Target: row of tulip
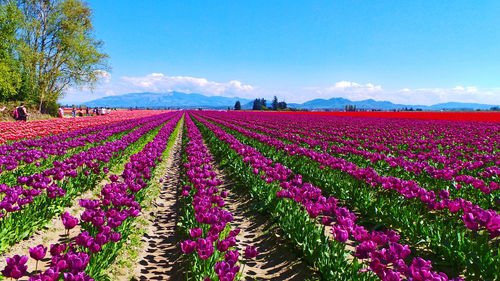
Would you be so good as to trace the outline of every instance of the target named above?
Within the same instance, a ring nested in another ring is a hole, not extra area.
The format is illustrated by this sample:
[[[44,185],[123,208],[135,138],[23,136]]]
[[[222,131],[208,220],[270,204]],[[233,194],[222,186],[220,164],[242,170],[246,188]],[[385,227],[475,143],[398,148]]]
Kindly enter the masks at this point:
[[[29,164],[41,159],[47,159],[50,155],[63,156],[67,154],[69,150],[85,146],[88,144],[98,143],[122,131],[130,128],[130,123],[134,123],[137,126],[143,123],[148,117],[144,117],[93,127],[89,127],[68,132],[34,139],[22,140],[9,144],[0,146],[0,173],[13,170],[24,164]]]
[[[467,139],[459,141],[468,145],[456,143],[453,138],[443,138],[441,134],[434,132],[434,127],[442,122],[420,121],[415,121],[405,124],[405,128],[401,128],[401,123],[385,119],[383,127],[378,124],[372,128],[372,119],[353,120],[348,118],[330,120],[302,118],[302,122],[292,119],[272,118],[273,115],[243,114],[231,114],[231,119],[235,119],[252,124],[258,123],[268,128],[276,129],[289,134],[301,141],[308,140],[313,145],[318,145],[325,149],[331,148],[332,152],[341,154],[354,153],[362,156],[374,162],[380,160],[391,161],[407,170],[418,174],[425,172],[438,179],[452,180],[458,175],[482,168],[487,168],[479,176],[484,177],[498,174],[495,164],[499,165],[500,156],[494,154],[500,142],[500,137],[496,132],[500,129],[498,124],[470,123],[465,129],[462,122],[455,122],[451,131],[460,136],[467,135]],[[356,121],[365,124],[355,132],[358,139],[351,139],[352,133],[346,132],[349,128],[339,126],[339,120],[342,126],[349,122],[352,127]],[[415,136],[413,131],[408,131],[409,127],[419,133]],[[322,140],[332,143],[318,142],[312,140]],[[404,134],[400,133],[402,129],[406,130]],[[419,126],[418,130],[412,127]],[[316,124],[321,123],[321,128]],[[444,168],[434,167],[443,166]]]
[[[211,164],[213,158],[204,143],[200,132],[188,115],[185,120],[184,159],[184,166],[186,182],[182,189],[183,203],[180,227],[188,234],[189,238],[180,243],[181,249],[188,257],[190,263],[189,274],[193,276],[193,280],[202,280],[207,281],[212,280],[231,281],[239,277],[240,267],[238,261],[240,257],[236,245],[237,241],[236,237],[240,233],[240,229],[232,229],[231,224],[233,217],[232,213],[223,208],[225,204],[224,200],[227,196],[227,192],[218,188],[222,183],[218,178]],[[245,259],[256,257],[257,252],[254,246],[248,245],[244,253]]]
[[[346,208],[339,206],[337,198],[323,196],[321,190],[309,183],[303,182],[301,174],[294,174],[283,166],[265,157],[255,149],[238,141],[234,136],[230,135],[219,127],[202,119],[197,119],[212,132],[211,133],[216,135],[219,141],[225,143],[226,147],[240,155],[232,162],[241,161],[254,172],[254,178],[267,183],[268,187],[261,191],[267,193],[268,201],[273,202],[278,206],[283,206],[285,202],[294,204],[305,210],[309,216],[309,220],[313,221],[320,216],[322,224],[332,228],[332,234],[336,242],[331,241],[332,247],[346,248],[344,243],[351,239],[357,244],[353,255],[360,260],[366,260],[370,271],[374,272],[382,280],[403,280],[403,278],[410,280],[462,280],[461,278],[449,279],[445,274],[432,271],[432,262],[414,256],[410,263],[406,262],[411,252],[408,246],[397,243],[401,237],[393,230],[379,231],[371,231],[356,223],[357,216]],[[348,276],[333,276],[331,271],[322,272],[324,277],[331,280],[357,280],[358,275],[365,275],[362,268],[354,277],[350,271]],[[334,274],[344,273],[346,268],[329,268],[335,270]],[[286,217],[290,221],[300,221],[300,215],[291,218],[289,213]],[[279,187],[277,192],[269,193],[265,189],[273,190],[272,185]],[[304,239],[302,243],[313,243],[310,239]],[[339,255],[335,259],[345,259],[345,255]],[[304,232],[300,228],[293,231]],[[234,162],[228,166],[235,166]],[[356,258],[353,263],[356,264]]]
[[[500,159],[494,152],[498,147],[500,137],[497,133],[500,125],[494,123],[456,122],[426,121],[419,121],[405,122],[383,119],[383,124],[378,118],[363,119],[340,118],[331,120],[327,119],[301,119],[301,121],[272,117],[274,115],[238,114],[232,114],[231,118],[236,118],[243,121],[262,124],[268,127],[284,130],[293,134],[332,142],[336,149],[343,147],[358,150],[382,153],[386,155],[400,156],[416,162],[423,163],[430,160],[434,165],[441,164],[448,167],[471,170],[493,164]],[[423,167],[416,167],[418,173],[433,166],[427,166]],[[356,123],[363,123],[362,128],[356,127]],[[377,161],[377,154],[371,156]],[[349,129],[356,129],[349,133]]]
[[[329,161],[332,156],[292,145],[285,145],[278,140],[252,132],[222,121],[216,121],[225,125],[227,130],[233,134],[239,139],[257,148],[268,157],[281,162],[296,172],[304,175],[307,180],[340,199],[346,204],[356,209],[362,214],[361,219],[367,224],[397,228],[410,246],[414,252],[424,253],[430,250],[433,257],[441,264],[450,266],[457,272],[470,276],[482,276],[486,278],[497,274],[500,255],[498,248],[498,239],[493,238],[493,231],[488,235],[485,231],[469,230],[459,223],[455,213],[460,211],[459,207],[451,209],[452,213],[444,212],[428,212],[428,203],[420,203],[404,196],[397,196],[395,192],[385,188],[378,189],[374,188],[372,182],[366,183],[364,176],[365,169],[347,173],[356,166]],[[476,222],[471,218],[465,215],[461,218],[466,222]],[[439,202],[453,202],[448,199],[443,199]],[[486,221],[490,226],[494,226],[493,221]],[[396,185],[402,181],[389,183]],[[463,207],[474,207],[467,204]]]
[[[87,151],[102,148],[104,145],[115,142],[136,130],[153,121],[149,118],[140,118],[135,120],[132,120],[122,127],[117,127],[104,131],[95,134],[99,141],[92,143],[70,150],[64,155],[47,157],[40,161],[30,164],[26,164],[16,169],[2,174],[0,178],[3,188],[0,192],[0,217],[22,210],[23,206],[30,203],[38,196],[42,196],[45,188],[45,193],[53,199],[57,200],[57,193],[54,193],[54,187],[51,183],[61,185],[68,181],[80,182],[68,174],[62,172],[54,173],[55,170],[69,160],[84,155]],[[103,168],[106,171],[123,158],[120,154],[126,153],[130,155],[131,151],[128,147],[127,151],[119,152],[108,163],[95,159]],[[20,192],[28,193],[29,187],[40,190],[40,194],[21,194]],[[76,174],[82,174],[84,166],[76,167]],[[84,176],[88,178],[83,180],[89,181],[88,177],[92,177],[96,172]],[[42,175],[47,178],[41,180]],[[52,181],[47,177],[52,177]]]
[[[342,158],[337,158],[327,153],[323,153],[296,145],[292,144],[287,144],[276,138],[245,129],[245,128],[219,119],[217,122],[248,137],[260,140],[262,142],[274,147],[279,150],[284,150],[290,155],[295,155],[304,156],[316,161],[322,165],[328,167],[341,170],[352,176],[365,181],[374,187],[379,186],[386,190],[394,190],[407,198],[417,198],[424,203],[432,210],[447,210],[452,213],[456,213],[461,210],[465,214],[461,217],[464,223],[470,230],[478,230],[480,225],[490,232],[492,239],[500,235],[500,214],[493,210],[486,210],[462,198],[449,199],[450,195],[448,190],[442,190],[437,194],[433,190],[428,190],[413,181],[402,180],[398,178],[389,176],[389,177],[380,176],[377,171],[370,167],[364,168],[360,168],[354,163],[348,161]]]
[[[136,110],[132,111],[116,111],[109,115],[80,118],[66,118],[20,122],[0,122],[0,143],[7,143],[11,141],[17,141],[23,139],[28,139],[51,135],[59,134],[73,130],[96,126],[103,125],[126,120],[156,115],[163,112],[147,110]]]
[[[141,204],[146,195],[148,185],[157,164],[162,161],[162,157],[166,156],[164,153],[182,115],[178,114],[167,123],[165,118],[161,118],[153,124],[153,131],[158,132],[147,139],[142,139],[143,149],[130,157],[130,161],[126,163],[121,176],[114,174],[109,176],[110,183],[105,185],[100,192],[99,199],[82,199],[79,203],[84,209],[79,218],[73,217],[66,213],[61,216],[64,226],[69,230],[79,224],[82,231],[67,243],[50,245],[50,252],[51,256],[49,268],[41,272],[33,272],[29,278],[30,281],[46,281],[67,280],[72,281],[109,280],[105,273],[107,268],[113,263],[122,245],[133,230],[133,218],[140,216]],[[7,265],[2,271],[3,276],[18,279],[28,274],[26,263],[29,257],[17,255],[7,259]],[[30,257],[38,261],[46,255],[47,249],[42,245],[30,249]]]
[[[110,169],[122,161],[136,149],[139,140],[147,139],[151,134],[155,134],[159,125],[172,118],[175,114],[169,113],[152,117],[147,120],[141,120],[144,124],[117,140],[93,147],[88,150],[80,152],[60,161],[54,161],[53,167],[42,172],[17,178],[15,183],[9,186],[2,183],[0,191],[3,196],[1,203],[4,210],[0,219],[0,251],[4,252],[8,246],[26,237],[44,225],[55,215],[61,212],[61,208],[70,204],[75,197],[83,192],[94,188]],[[134,128],[137,124],[131,121],[129,130]]]
[[[429,189],[437,191],[444,189],[467,200],[471,200],[485,209],[491,208],[499,211],[500,206],[496,198],[500,193],[500,187],[497,181],[500,174],[500,157],[494,153],[478,154],[482,158],[476,161],[468,160],[463,161],[457,158],[449,157],[445,163],[438,163],[441,167],[435,168],[436,160],[443,156],[438,149],[434,149],[429,152],[412,153],[413,157],[409,159],[404,156],[391,156],[397,152],[384,150],[378,151],[367,150],[365,145],[357,141],[326,135],[325,131],[320,134],[312,132],[315,127],[314,123],[303,123],[299,125],[288,120],[282,120],[271,122],[267,122],[252,114],[231,114],[223,118],[238,126],[242,126],[303,146],[311,148],[319,147],[322,151],[353,162],[360,167],[371,167],[387,175],[409,180],[415,180]],[[500,143],[500,139],[488,141],[490,149],[496,150],[495,143]],[[497,137],[490,131],[490,135],[482,134],[483,139]],[[449,188],[450,184],[456,188]],[[431,162],[427,161],[432,156]],[[377,148],[381,146],[377,144]]]
[[[376,118],[359,118],[329,117],[309,115],[296,116],[290,115],[285,117],[279,114],[266,114],[247,113],[238,115],[241,119],[264,122],[268,125],[280,125],[293,130],[297,134],[303,134],[305,129],[316,136],[322,136],[329,137],[331,141],[343,144],[405,157],[416,160],[432,160],[437,163],[445,164],[453,158],[462,159],[469,161],[482,161],[489,162],[492,153],[498,144],[498,123],[468,122],[458,122],[431,120],[419,120]],[[425,151],[429,153],[417,154]]]
[[[368,135],[361,138],[366,140],[363,144],[358,140],[345,139],[337,136],[331,136],[332,132],[345,133],[338,127],[332,128],[323,123],[319,134],[315,133],[314,123],[303,122],[300,127],[295,127],[291,130],[296,134],[304,135],[308,139],[326,140],[332,143],[331,152],[345,155],[349,153],[360,155],[372,162],[384,160],[394,166],[399,166],[417,175],[424,172],[437,179],[470,184],[486,193],[498,188],[498,184],[490,179],[499,175],[500,156],[495,153],[500,143],[500,137],[497,133],[500,128],[498,124],[485,123],[445,122],[454,125],[450,128],[442,128],[441,122],[422,121],[405,124],[406,129],[411,128],[418,132],[417,136],[400,134],[394,140],[394,133],[402,129],[400,126],[393,127],[393,122],[389,121],[377,140],[377,134],[368,128]],[[271,124],[276,129],[282,129],[287,124]],[[450,137],[450,131],[456,135],[460,136],[460,141]],[[417,130],[411,127],[416,125],[421,127]],[[280,120],[280,123],[286,123],[287,120]],[[385,142],[393,142],[391,146]],[[434,127],[441,125],[439,130]],[[401,145],[403,149],[398,149]]]
[[[91,144],[94,144],[79,151],[72,151],[72,154],[63,155],[51,162],[44,165],[34,165],[26,166],[11,173],[7,176],[3,175],[2,180],[5,195],[9,192],[10,196],[5,196],[2,201],[4,209],[9,213],[17,211],[24,205],[30,203],[31,200],[21,200],[25,198],[17,198],[17,202],[9,197],[17,194],[11,190],[24,188],[18,185],[24,185],[38,189],[44,189],[53,182],[61,181],[73,175],[81,170],[84,164],[91,168],[100,160],[106,160],[102,157],[114,155],[110,154],[100,155],[91,152],[106,153],[108,148],[113,146],[118,143],[122,143],[122,137],[133,142],[134,138],[130,139],[131,132],[135,130],[147,132],[146,125],[157,119],[149,117],[130,121],[119,127],[113,127],[108,130],[97,133],[93,139],[97,142]],[[80,160],[78,164],[74,162],[79,159]],[[68,167],[69,164],[73,164],[72,167]]]
[[[284,150],[291,155],[298,155],[307,157],[325,166],[335,169],[339,169],[350,175],[366,181],[369,184],[375,187],[380,186],[384,189],[394,190],[408,198],[417,198],[424,203],[432,210],[447,210],[453,213],[462,210],[464,214],[462,217],[463,221],[468,228],[472,230],[478,230],[480,225],[490,232],[492,239],[500,235],[500,214],[493,210],[486,210],[462,198],[449,199],[449,190],[443,190],[438,193],[426,189],[415,182],[402,180],[396,177],[387,177],[381,176],[372,167],[360,168],[354,163],[348,161],[342,158],[337,158],[327,153],[323,153],[296,145],[288,145],[276,138],[269,136],[253,132],[242,127],[225,121],[219,120],[218,122],[249,137],[255,138],[280,150]]]
[[[121,139],[132,132],[155,120],[149,117],[130,120],[123,123],[121,122],[117,123],[119,126],[112,125],[104,130],[102,130],[77,138],[52,144],[50,146],[58,147],[57,150],[39,151],[30,149],[27,153],[32,155],[28,156],[35,162],[29,163],[13,162],[11,169],[3,172],[0,176],[1,183],[13,186],[18,184],[17,178],[26,177],[41,173],[46,173],[46,171],[54,168],[54,164],[57,164],[96,147],[99,147],[107,143],[111,143]],[[18,153],[14,152],[11,154],[25,154],[25,152]],[[71,143],[71,147],[66,146],[69,141]],[[36,159],[38,156],[41,156],[41,159]],[[33,155],[38,155],[34,158]]]

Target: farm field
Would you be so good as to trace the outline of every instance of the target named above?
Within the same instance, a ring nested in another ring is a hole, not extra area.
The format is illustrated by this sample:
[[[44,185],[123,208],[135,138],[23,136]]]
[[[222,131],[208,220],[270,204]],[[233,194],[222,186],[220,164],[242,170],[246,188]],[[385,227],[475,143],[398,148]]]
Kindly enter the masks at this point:
[[[118,110],[109,115],[26,122],[5,122],[0,124],[0,280],[347,280],[437,280],[500,280],[500,122],[498,113],[299,112],[177,111],[134,111]]]

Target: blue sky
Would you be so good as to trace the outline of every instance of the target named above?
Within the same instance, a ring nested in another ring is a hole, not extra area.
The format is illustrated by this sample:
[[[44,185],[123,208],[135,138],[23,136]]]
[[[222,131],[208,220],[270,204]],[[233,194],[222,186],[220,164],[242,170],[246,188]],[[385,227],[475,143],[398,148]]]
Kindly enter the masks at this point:
[[[409,104],[428,104],[451,101],[476,102],[497,104],[500,94],[500,1],[255,1],[171,1],[93,0],[88,2],[93,10],[96,37],[105,42],[105,50],[110,56],[111,73],[103,73],[103,80],[92,93],[83,89],[70,89],[62,102],[79,102],[106,96],[142,91],[163,92],[174,90],[214,95],[254,98],[259,96],[270,97],[275,95],[288,101],[301,102],[315,98],[345,97],[354,100],[369,98]]]

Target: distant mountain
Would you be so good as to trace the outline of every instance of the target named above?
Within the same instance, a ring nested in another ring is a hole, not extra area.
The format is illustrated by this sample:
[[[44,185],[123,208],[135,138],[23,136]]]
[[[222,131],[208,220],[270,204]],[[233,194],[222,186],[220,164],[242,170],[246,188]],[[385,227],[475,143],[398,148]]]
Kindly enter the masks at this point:
[[[495,105],[472,103],[462,103],[456,102],[442,103],[429,106],[421,105],[411,105],[397,104],[387,101],[377,101],[370,99],[359,101],[353,101],[342,98],[332,98],[327,100],[323,99],[316,99],[300,104],[289,104],[289,107],[307,109],[319,110],[323,109],[328,110],[344,110],[346,105],[354,105],[357,109],[374,110],[396,110],[405,108],[409,108],[427,110],[474,110],[478,109],[485,110],[489,109]]]
[[[430,106],[427,107],[428,110],[477,110],[475,109],[487,110],[494,106],[494,105],[483,104],[473,103],[466,103],[451,102],[447,103],[443,103],[437,104]]]
[[[236,101],[240,101],[243,110],[248,110],[253,108],[253,100],[235,97],[233,98],[217,96],[207,96],[195,93],[189,94],[174,91],[167,93],[132,93],[119,96],[110,96],[84,103],[86,106],[93,107],[99,106],[129,108],[127,107],[171,108],[201,108],[224,109],[228,107],[233,107]],[[317,110],[344,110],[346,105],[354,105],[357,109],[374,110],[396,110],[405,108],[409,108],[427,110],[474,110],[478,109],[485,110],[489,109],[495,105],[472,103],[462,103],[456,102],[442,103],[429,106],[419,105],[409,105],[397,104],[387,101],[377,101],[370,99],[359,101],[353,101],[343,98],[333,98],[329,99],[314,99],[301,104],[293,103],[288,103],[288,107],[300,109]],[[269,107],[271,102],[267,102]]]
[[[388,110],[397,109],[408,106],[396,104],[386,101],[376,101],[372,99],[365,100],[361,101],[353,101],[343,98],[332,98],[327,100],[323,99],[316,99],[306,102],[297,106],[299,108],[316,109],[333,109],[344,110],[346,105],[355,105],[359,109],[381,109]]]
[[[191,108],[196,107],[222,109],[226,109],[228,106],[233,107],[236,101],[239,100],[242,104],[250,102],[250,100],[236,97],[232,98],[217,96],[206,96],[194,93],[189,94],[174,91],[167,93],[133,93],[117,96],[109,96],[88,102],[82,103],[90,107],[101,107],[99,106],[124,108],[135,107],[164,108]]]

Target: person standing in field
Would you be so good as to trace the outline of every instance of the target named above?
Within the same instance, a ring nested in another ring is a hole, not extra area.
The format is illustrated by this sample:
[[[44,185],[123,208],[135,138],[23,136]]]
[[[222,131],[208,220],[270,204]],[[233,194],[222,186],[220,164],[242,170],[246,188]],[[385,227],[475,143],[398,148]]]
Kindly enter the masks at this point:
[[[59,116],[60,118],[64,118],[64,111],[62,107],[60,105],[59,110]]]
[[[17,120],[20,121],[27,121],[27,117],[28,115],[27,110],[24,106],[24,103],[21,103],[20,106],[18,106],[16,110],[17,110],[17,116],[18,114]]]

